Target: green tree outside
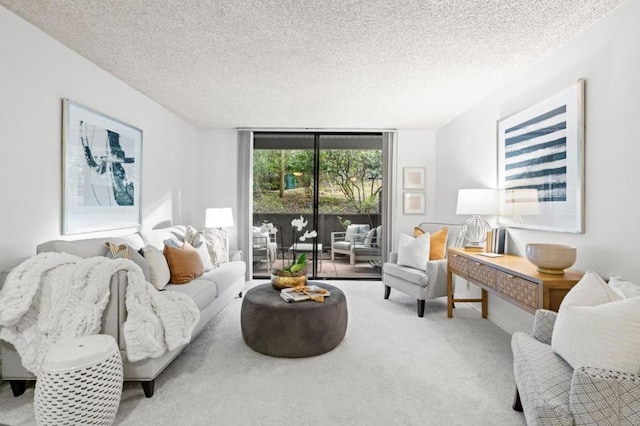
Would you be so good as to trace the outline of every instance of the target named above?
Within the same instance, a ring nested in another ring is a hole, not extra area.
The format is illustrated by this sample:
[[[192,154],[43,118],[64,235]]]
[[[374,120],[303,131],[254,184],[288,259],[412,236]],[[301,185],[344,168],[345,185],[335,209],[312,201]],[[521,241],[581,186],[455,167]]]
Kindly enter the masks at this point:
[[[382,188],[382,153],[378,150],[321,150],[320,155],[320,213],[379,213],[379,194]],[[293,212],[308,213],[312,212],[313,188],[313,152],[309,150],[254,150],[254,213],[274,213]]]

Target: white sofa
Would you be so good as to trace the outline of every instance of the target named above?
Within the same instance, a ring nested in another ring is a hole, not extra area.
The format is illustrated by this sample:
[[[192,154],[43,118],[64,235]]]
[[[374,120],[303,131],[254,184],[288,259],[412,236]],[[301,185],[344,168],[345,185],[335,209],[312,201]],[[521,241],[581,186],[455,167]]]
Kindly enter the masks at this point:
[[[147,397],[151,397],[154,391],[155,378],[179,355],[186,345],[155,358],[132,362],[128,361],[123,331],[123,325],[127,315],[125,304],[125,292],[127,284],[127,276],[122,270],[112,275],[110,287],[110,298],[103,314],[101,333],[112,335],[118,343],[122,356],[124,371],[124,379],[128,381],[139,381]],[[201,332],[205,325],[233,299],[241,294],[245,285],[245,272],[246,266],[244,262],[233,260],[223,264],[186,284],[179,285],[169,284],[165,287],[167,291],[176,291],[186,294],[193,299],[200,311],[200,320],[192,334],[192,339]],[[175,226],[167,228],[143,232],[117,237],[108,237],[69,241],[50,241],[37,246],[37,252],[64,252],[83,257],[104,256],[107,251],[104,242],[126,243],[136,251],[148,244],[163,250],[163,240],[171,238],[184,239],[186,227],[182,226]],[[23,367],[19,356],[12,345],[0,340],[2,359],[2,378],[10,382],[15,397],[24,393],[27,381],[36,379],[33,375]],[[0,279],[0,289],[6,277],[6,272]]]

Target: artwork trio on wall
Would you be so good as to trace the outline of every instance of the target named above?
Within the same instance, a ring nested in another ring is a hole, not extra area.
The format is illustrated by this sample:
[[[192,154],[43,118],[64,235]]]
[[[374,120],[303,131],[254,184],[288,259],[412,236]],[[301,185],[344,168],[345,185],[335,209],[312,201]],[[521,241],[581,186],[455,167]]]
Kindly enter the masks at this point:
[[[140,208],[142,148],[142,131],[134,127],[69,100],[63,98],[63,141],[62,166],[63,174],[62,231],[63,235],[136,227],[140,227]]]

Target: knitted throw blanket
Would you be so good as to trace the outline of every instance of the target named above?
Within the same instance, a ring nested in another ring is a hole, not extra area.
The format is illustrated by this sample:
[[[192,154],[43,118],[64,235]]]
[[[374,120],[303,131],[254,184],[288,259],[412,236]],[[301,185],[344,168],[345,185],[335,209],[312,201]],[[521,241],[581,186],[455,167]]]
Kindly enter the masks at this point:
[[[0,338],[13,344],[20,356],[24,367],[37,376],[48,349],[58,341],[83,335],[100,333],[102,314],[109,300],[111,276],[119,270],[126,271],[128,282],[125,298],[128,317],[123,327],[128,359],[132,362],[155,357],[189,342],[193,329],[199,320],[200,313],[192,299],[182,293],[167,291],[159,292],[149,283],[145,281],[143,273],[139,266],[127,259],[109,259],[105,257],[81,258],[70,254],[49,252],[39,254],[25,261],[10,272],[0,293]]]

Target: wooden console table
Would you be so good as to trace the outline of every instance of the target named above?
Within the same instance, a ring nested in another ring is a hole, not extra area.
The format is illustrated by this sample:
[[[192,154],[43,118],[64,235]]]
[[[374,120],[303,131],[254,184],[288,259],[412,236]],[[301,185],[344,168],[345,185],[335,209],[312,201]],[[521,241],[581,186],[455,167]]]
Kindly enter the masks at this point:
[[[474,252],[468,252],[461,248],[448,248],[447,275],[448,317],[453,317],[453,303],[458,302],[478,302],[482,304],[482,318],[487,318],[488,309],[487,304],[488,291],[498,295],[509,302],[531,313],[540,308],[557,311],[564,296],[582,277],[583,272],[567,269],[563,275],[544,274],[537,272],[536,267],[524,257],[506,254],[500,257],[490,258]],[[481,298],[477,299],[455,299],[453,292],[453,273],[481,287],[482,291]]]

